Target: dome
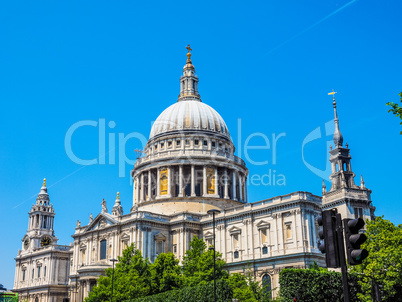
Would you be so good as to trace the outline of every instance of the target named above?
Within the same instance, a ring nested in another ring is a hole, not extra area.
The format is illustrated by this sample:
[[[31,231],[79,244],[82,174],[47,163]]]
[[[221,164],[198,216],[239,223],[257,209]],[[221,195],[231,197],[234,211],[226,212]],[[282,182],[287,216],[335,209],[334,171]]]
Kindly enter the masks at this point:
[[[198,100],[187,100],[183,101],[180,101],[172,105],[163,111],[156,120],[153,125],[150,134],[150,139],[161,134],[165,134],[170,132],[179,131],[198,130],[212,132],[216,134],[221,134],[230,139],[229,131],[223,119],[218,112],[208,105]]]

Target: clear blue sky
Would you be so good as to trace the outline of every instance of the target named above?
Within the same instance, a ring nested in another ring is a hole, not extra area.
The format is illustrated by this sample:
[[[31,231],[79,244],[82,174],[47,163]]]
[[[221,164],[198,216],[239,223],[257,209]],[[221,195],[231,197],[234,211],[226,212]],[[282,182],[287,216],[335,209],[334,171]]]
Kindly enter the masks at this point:
[[[106,129],[106,143],[110,134],[138,132],[148,137],[152,121],[167,107],[176,101],[179,90],[179,80],[186,57],[186,46],[189,42],[193,50],[193,62],[200,80],[199,88],[203,101],[217,110],[226,121],[239,154],[244,158],[244,143],[250,135],[257,132],[267,135],[286,133],[277,143],[276,165],[272,161],[272,148],[249,151],[252,161],[268,160],[269,164],[255,165],[247,161],[250,175],[281,174],[286,178],[286,185],[248,186],[249,201],[256,201],[300,190],[321,194],[322,177],[311,171],[302,160],[302,143],[307,135],[333,118],[332,102],[327,93],[336,89],[341,130],[351,149],[352,165],[358,185],[363,173],[367,187],[371,189],[376,212],[397,224],[402,223],[400,202],[402,198],[400,183],[402,138],[398,119],[387,112],[386,101],[399,102],[398,94],[402,89],[402,48],[400,15],[402,5],[401,1],[312,1],[180,1],[7,1],[0,5],[0,127],[0,177],[1,219],[0,280],[8,289],[13,287],[15,257],[27,228],[29,209],[40,189],[43,177],[47,177],[50,197],[56,211],[55,232],[60,244],[69,244],[78,218],[86,225],[90,213],[99,214],[102,198],[106,199],[110,211],[118,190],[126,214],[133,203],[129,172],[132,167],[126,164],[126,177],[119,177],[118,164],[111,165],[107,154],[105,165],[79,166],[66,155],[64,141],[67,130],[74,123],[84,120],[115,122],[116,127]],[[97,127],[83,127],[73,135],[72,147],[77,156],[87,159],[99,156]],[[327,143],[332,137],[324,136],[304,145],[305,161],[324,171],[327,161]],[[126,151],[128,157],[134,158],[133,149],[142,146],[134,139],[127,142],[125,151],[116,144],[116,153]],[[248,145],[260,145],[264,143],[261,137],[252,137]],[[242,119],[241,137],[238,130],[238,119]]]

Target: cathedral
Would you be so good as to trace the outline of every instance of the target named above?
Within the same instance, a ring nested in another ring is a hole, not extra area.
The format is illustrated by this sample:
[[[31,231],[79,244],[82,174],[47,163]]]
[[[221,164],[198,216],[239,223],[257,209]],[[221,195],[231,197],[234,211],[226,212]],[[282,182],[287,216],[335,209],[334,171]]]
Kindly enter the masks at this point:
[[[188,46],[187,60],[180,81],[180,93],[177,101],[162,112],[153,124],[148,141],[131,172],[133,183],[133,201],[131,209],[124,214],[118,193],[110,213],[105,200],[101,204],[101,211],[95,218],[91,215],[86,226],[78,221],[72,237],[74,242],[67,246],[58,244],[53,226],[55,210],[50,200],[45,181],[29,214],[28,230],[22,238],[22,245],[16,258],[14,291],[29,302],[82,302],[95,285],[98,277],[104,274],[106,268],[112,267],[111,259],[116,259],[131,242],[152,262],[160,253],[171,252],[181,261],[193,237],[203,238],[208,246],[212,244],[213,238],[212,216],[207,214],[207,210],[216,209],[221,212],[215,216],[216,248],[222,254],[229,272],[243,272],[246,267],[251,267],[256,277],[273,290],[271,295],[276,296],[279,288],[279,272],[285,268],[306,268],[315,261],[321,266],[325,266],[325,257],[318,249],[319,242],[316,218],[324,210],[336,208],[343,218],[353,218],[374,219],[374,209],[369,191],[361,178],[360,186],[355,184],[348,145],[344,146],[337,113],[335,98],[333,104],[335,119],[334,147],[330,150],[331,174],[331,187],[328,192],[323,182],[322,197],[303,191],[299,191],[251,203],[247,199],[247,185],[248,169],[244,161],[235,155],[235,148],[224,120],[214,109],[202,101],[198,89],[198,78],[192,63],[190,50]]]

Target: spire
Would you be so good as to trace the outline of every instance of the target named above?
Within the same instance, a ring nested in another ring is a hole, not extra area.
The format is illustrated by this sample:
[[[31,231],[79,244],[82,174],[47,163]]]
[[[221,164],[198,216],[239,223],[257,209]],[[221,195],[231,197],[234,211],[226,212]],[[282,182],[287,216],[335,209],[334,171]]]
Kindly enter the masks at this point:
[[[339,124],[339,119],[338,119],[336,106],[335,95],[338,92],[331,91],[333,92],[328,93],[328,95],[332,95],[333,97],[334,116],[335,129],[333,139],[336,148],[337,147],[342,147],[343,141],[343,137],[340,131]]]
[[[322,191],[322,195],[325,195],[327,192],[324,178],[323,180]]]
[[[116,216],[120,216],[123,215],[123,209],[121,205],[120,197],[119,196],[119,192],[117,192],[117,195],[115,203],[112,210],[112,215]]]
[[[54,211],[53,206],[50,202],[49,193],[48,195],[46,184],[46,179],[44,179],[42,186],[38,195],[36,199],[36,203],[32,205],[29,214],[29,221],[28,232],[37,232],[36,235],[46,234],[50,236],[54,236],[53,225],[55,212]],[[38,242],[37,247],[41,246]],[[34,236],[31,233],[30,237]]]
[[[183,74],[180,79],[180,93],[178,98],[178,102],[181,101],[201,101],[200,96],[198,92],[198,78],[195,74],[195,69],[192,63],[191,58],[191,52],[192,50],[189,44],[186,48],[188,52],[187,53],[187,59],[186,64],[183,69]]]
[[[348,188],[358,189],[359,187],[354,183],[354,179],[355,175],[352,170],[351,165],[351,160],[350,151],[347,143],[345,149],[343,146],[343,137],[340,131],[339,126],[339,120],[338,118],[335,97],[336,92],[334,91],[327,94],[333,96],[334,119],[335,129],[333,137],[334,144],[334,148],[330,148],[330,156],[331,168],[332,172],[330,176],[331,182],[331,187],[329,193],[339,189]]]
[[[364,180],[362,174],[361,177],[361,183],[360,188],[362,189],[366,189]]]

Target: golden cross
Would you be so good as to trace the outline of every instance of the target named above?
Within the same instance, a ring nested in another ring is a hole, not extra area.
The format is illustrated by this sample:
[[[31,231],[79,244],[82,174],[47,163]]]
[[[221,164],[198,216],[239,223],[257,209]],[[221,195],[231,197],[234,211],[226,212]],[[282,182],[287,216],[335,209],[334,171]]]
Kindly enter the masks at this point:
[[[335,92],[333,89],[332,92],[328,93],[328,95],[334,95],[338,92]]]
[[[337,92],[336,93],[333,89],[332,92],[328,93],[328,95],[333,95],[333,99],[335,102],[335,95]]]
[[[186,48],[188,51],[189,54],[191,50],[192,51],[191,47],[190,49],[190,45],[189,43],[187,47],[186,45]]]

